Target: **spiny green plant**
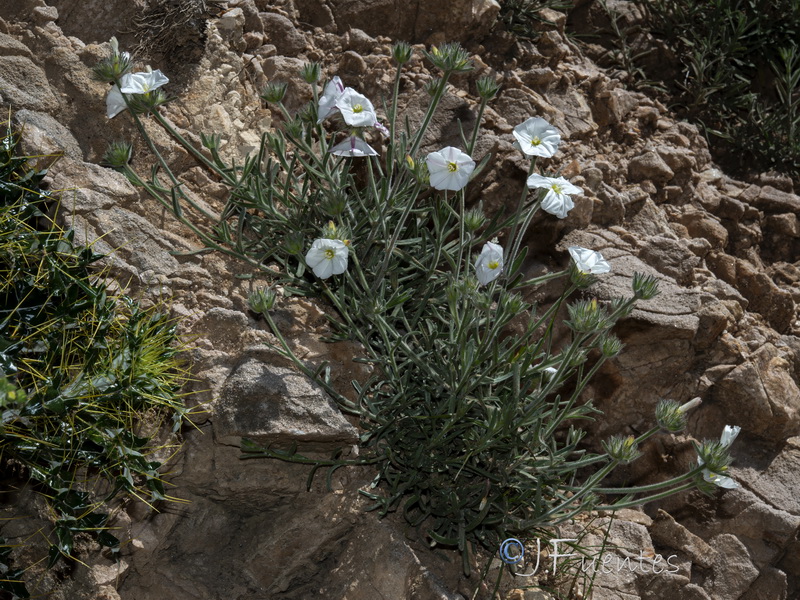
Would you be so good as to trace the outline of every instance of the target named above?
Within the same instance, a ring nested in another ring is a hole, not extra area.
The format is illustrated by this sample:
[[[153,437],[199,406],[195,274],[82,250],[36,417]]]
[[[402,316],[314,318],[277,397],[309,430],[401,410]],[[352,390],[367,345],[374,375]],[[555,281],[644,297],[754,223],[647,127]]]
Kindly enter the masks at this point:
[[[502,4],[496,21],[503,24],[506,30],[522,38],[529,39],[537,39],[541,32],[537,28],[537,24],[544,24],[554,26],[555,24],[542,16],[540,11],[547,9],[562,11],[570,9],[573,5],[570,0],[505,0]]]
[[[800,52],[797,47],[800,28],[800,0],[713,0],[701,2],[694,0],[636,0],[647,12],[652,33],[664,39],[675,54],[680,76],[661,84],[674,95],[673,105],[691,119],[700,124],[718,148],[725,151],[724,156],[740,167],[751,168],[753,161],[761,168],[775,168],[800,179]]]
[[[633,276],[631,296],[604,302],[575,297],[611,268],[598,252],[572,247],[570,268],[529,279],[524,273],[525,237],[538,208],[563,218],[573,205],[568,195],[581,192],[563,178],[537,175],[537,157],[552,158],[560,141],[559,133],[542,119],[533,117],[513,130],[520,150],[530,159],[528,177],[512,214],[487,216],[479,203],[467,211],[465,187],[489,162],[471,160],[485,107],[499,90],[495,81],[479,81],[480,102],[475,130],[461,132],[461,147],[420,155],[434,115],[452,74],[470,71],[469,55],[455,43],[433,48],[424,55],[441,74],[427,86],[431,100],[417,127],[398,119],[398,89],[411,47],[398,43],[393,52],[397,69],[383,127],[370,101],[335,77],[318,90],[319,68],[303,68],[303,76],[312,86],[313,101],[296,116],[284,107],[285,85],[271,85],[263,94],[284,118],[283,129],[263,133],[259,151],[232,165],[221,157],[218,136],[202,135],[203,149],[192,146],[158,110],[153,88],[166,80],[160,72],[102,74],[122,100],[163,170],[169,168],[141,122],[150,116],[231,189],[226,203],[215,216],[180,185],[173,172],[145,180],[130,166],[128,146],[111,148],[107,160],[199,234],[205,242],[275,276],[273,287],[253,292],[250,306],[261,313],[279,342],[273,348],[325,388],[344,411],[358,417],[362,429],[360,457],[319,459],[242,440],[244,457],[269,457],[313,465],[308,482],[319,468],[328,468],[328,482],[335,469],[348,464],[373,464],[378,471],[372,484],[361,491],[382,515],[396,510],[432,544],[460,549],[468,573],[470,552],[477,544],[495,551],[504,538],[542,530],[599,507],[612,509],[639,504],[700,486],[724,461],[700,463],[683,475],[646,486],[607,488],[601,482],[620,465],[636,460],[640,444],[660,431],[675,431],[685,425],[685,406],[666,404],[652,429],[639,436],[615,436],[602,443],[603,452],[587,451],[580,422],[600,414],[581,394],[602,364],[622,351],[622,343],[611,331],[617,320],[629,315],[637,301],[653,299],[659,293],[656,279],[639,274]],[[320,296],[330,303],[331,340],[357,340],[373,373],[366,382],[352,382],[358,398],[351,400],[331,384],[329,364],[307,364],[293,352],[271,313],[286,294]],[[526,301],[526,295],[543,283],[562,279],[564,292],[554,304],[540,307]],[[366,142],[377,129],[387,137],[383,156]],[[332,134],[323,124],[330,119],[340,125]],[[623,497],[604,503],[601,495]]]
[[[157,310],[142,310],[132,299],[110,293],[93,266],[100,257],[91,248],[74,244],[74,232],[62,229],[48,214],[58,204],[52,195],[39,189],[45,172],[15,152],[19,137],[8,126],[0,144],[0,423],[0,470],[6,475],[27,476],[36,491],[46,499],[54,519],[49,566],[72,554],[75,536],[82,532],[115,551],[120,541],[108,529],[108,502],[121,493],[149,502],[169,499],[159,470],[165,457],[178,448],[174,442],[166,446],[154,440],[163,430],[176,431],[186,413],[180,390],[188,376],[177,356],[181,345],[176,343],[175,322]],[[0,582],[0,589],[21,597],[22,583],[10,574]]]

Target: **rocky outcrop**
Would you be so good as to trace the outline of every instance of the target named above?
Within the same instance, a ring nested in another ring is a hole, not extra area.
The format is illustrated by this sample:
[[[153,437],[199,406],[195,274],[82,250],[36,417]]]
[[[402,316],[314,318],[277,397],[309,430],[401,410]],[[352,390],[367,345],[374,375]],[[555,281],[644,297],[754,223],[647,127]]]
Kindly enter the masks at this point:
[[[606,414],[593,430],[597,437],[649,429],[658,399],[702,397],[704,403],[690,415],[690,429],[697,438],[716,437],[725,423],[743,427],[731,473],[744,487],[712,499],[678,496],[642,512],[628,512],[610,530],[620,561],[644,551],[677,556],[678,571],[661,576],[623,571],[596,584],[595,598],[790,598],[800,589],[797,531],[800,522],[797,436],[800,425],[800,324],[796,307],[800,301],[800,199],[789,180],[771,176],[747,184],[725,175],[711,161],[704,139],[693,126],[674,121],[661,103],[633,91],[575,51],[559,13],[537,43],[518,41],[491,25],[499,7],[494,0],[439,3],[332,0],[238,0],[205,17],[202,56],[175,69],[169,91],[180,98],[163,112],[187,136],[219,131],[223,155],[240,156],[257,146],[261,133],[281,119],[262,106],[257,92],[266,81],[289,81],[288,104],[294,110],[312,97],[296,72],[306,60],[321,61],[327,76],[338,74],[376,99],[391,89],[390,48],[392,40],[431,43],[460,39],[475,53],[476,75],[494,75],[503,85],[501,96],[488,107],[476,154],[494,156],[470,193],[489,210],[509,210],[524,181],[526,167],[511,145],[511,128],[531,115],[543,116],[561,130],[564,152],[544,168],[561,171],[585,190],[567,220],[536,216],[530,241],[530,271],[540,273],[563,268],[570,244],[601,250],[614,270],[589,292],[601,300],[628,294],[635,270],[660,279],[662,295],[643,303],[617,328],[626,350],[603,368],[586,395]],[[375,477],[368,469],[336,470],[328,493],[322,472],[305,491],[306,467],[271,461],[240,461],[238,436],[320,452],[357,443],[357,427],[336,411],[325,394],[298,374],[267,346],[276,342],[247,307],[246,294],[264,279],[242,264],[203,249],[197,239],[122,177],[97,165],[109,140],[137,138],[129,119],[104,117],[105,86],[92,80],[89,69],[104,52],[100,44],[115,31],[109,16],[132,15],[140,4],[110,1],[93,11],[69,2],[26,0],[0,7],[0,105],[12,107],[30,153],[62,153],[50,172],[50,186],[63,191],[60,217],[102,252],[119,283],[152,303],[167,298],[192,344],[197,429],[185,431],[186,448],[173,462],[174,494],[190,502],[163,506],[157,515],[141,505],[122,507],[117,522],[128,538],[120,564],[86,549],[90,570],[68,584],[42,579],[55,598],[261,598],[467,598],[478,584],[458,577],[460,566],[407,539],[393,518],[377,521],[357,492]],[[350,380],[368,377],[354,344],[323,344],[326,306],[294,298],[282,304],[275,317],[302,359],[315,366],[328,361],[336,388],[350,395]],[[471,128],[477,106],[473,75],[456,77],[433,127],[438,142],[458,144],[457,118]],[[199,169],[155,126],[151,131],[192,194],[212,210],[224,199],[225,189]],[[695,458],[689,437],[658,436],[649,454],[631,467],[630,480],[649,481],[669,465],[688,466]],[[401,79],[401,99],[413,123],[427,101],[418,91],[433,75],[417,52]],[[27,532],[4,522],[1,534],[22,537]],[[147,163],[143,149],[134,158]]]

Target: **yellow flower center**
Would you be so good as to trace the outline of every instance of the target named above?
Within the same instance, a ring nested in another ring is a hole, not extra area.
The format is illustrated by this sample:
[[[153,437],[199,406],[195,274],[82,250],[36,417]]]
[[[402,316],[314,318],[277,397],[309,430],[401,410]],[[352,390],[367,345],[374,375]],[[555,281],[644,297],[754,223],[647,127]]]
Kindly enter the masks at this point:
[[[332,260],[335,256],[335,250],[331,248],[326,248],[325,251],[325,255],[328,260]]]
[[[540,138],[538,137],[534,137],[533,139],[532,137],[530,144],[533,146],[537,146],[541,144],[542,143]]]
[[[499,266],[499,261],[495,260],[491,261],[487,265],[489,269],[494,270],[498,268]]]
[[[561,194],[562,193],[562,189],[560,185],[555,183],[551,185],[551,189],[557,194]]]
[[[353,105],[352,109],[354,113],[360,113],[364,110],[362,105],[360,104],[357,104]]]
[[[449,162],[448,161],[447,166],[449,172],[453,173],[458,171],[458,165],[454,162]]]

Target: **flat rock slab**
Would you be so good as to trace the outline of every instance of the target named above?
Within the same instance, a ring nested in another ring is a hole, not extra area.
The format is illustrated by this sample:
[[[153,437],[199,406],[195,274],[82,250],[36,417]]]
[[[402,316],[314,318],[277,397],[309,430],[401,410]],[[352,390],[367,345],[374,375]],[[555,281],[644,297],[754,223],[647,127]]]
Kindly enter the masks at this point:
[[[327,394],[305,376],[285,367],[267,364],[256,359],[247,359],[232,372],[223,387],[214,411],[216,415],[214,422],[218,440],[225,444],[239,445],[243,436],[261,444],[297,445],[306,449],[330,449],[358,443],[358,432],[344,417]]]

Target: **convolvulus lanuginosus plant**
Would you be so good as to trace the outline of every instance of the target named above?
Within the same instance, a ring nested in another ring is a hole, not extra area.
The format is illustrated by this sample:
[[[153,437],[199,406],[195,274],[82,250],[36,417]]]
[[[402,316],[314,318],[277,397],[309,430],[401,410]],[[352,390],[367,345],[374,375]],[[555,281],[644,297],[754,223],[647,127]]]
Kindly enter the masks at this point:
[[[411,46],[398,42],[392,52],[398,67],[383,124],[370,100],[335,77],[319,90],[320,67],[310,63],[301,74],[312,87],[314,100],[295,117],[283,106],[286,84],[270,83],[262,95],[284,115],[283,129],[263,133],[260,149],[235,166],[220,158],[218,136],[202,136],[204,149],[192,147],[158,111],[166,79],[159,71],[130,73],[130,58],[112,45],[112,54],[96,71],[114,86],[109,94],[109,116],[128,109],[168,177],[141,178],[130,165],[130,146],[120,143],[109,150],[106,160],[191,227],[210,246],[239,257],[275,276],[275,285],[252,293],[251,307],[262,314],[278,341],[275,350],[321,384],[345,412],[360,418],[362,450],[357,458],[320,460],[242,440],[244,457],[273,457],[333,469],[348,464],[372,464],[378,470],[373,485],[362,491],[382,514],[398,510],[434,544],[460,548],[466,565],[470,547],[476,543],[495,550],[503,538],[552,526],[591,509],[627,507],[700,486],[707,489],[727,471],[729,442],[699,445],[700,459],[694,469],[676,478],[642,487],[606,488],[601,483],[618,466],[636,459],[639,445],[660,430],[681,431],[689,406],[663,401],[654,428],[638,437],[616,437],[603,442],[604,453],[585,451],[580,421],[599,413],[580,396],[603,362],[622,351],[622,343],[611,331],[617,320],[629,314],[635,302],[657,296],[656,280],[636,274],[631,296],[602,303],[572,298],[611,267],[599,253],[573,246],[569,269],[528,280],[521,269],[527,250],[523,243],[534,213],[540,209],[563,219],[574,205],[569,195],[582,192],[563,178],[537,173],[537,159],[552,158],[561,142],[559,133],[543,119],[532,117],[514,129],[517,146],[530,160],[529,177],[510,216],[485,216],[480,205],[466,210],[465,187],[488,163],[488,156],[478,165],[472,158],[484,109],[499,90],[493,78],[478,79],[480,102],[475,130],[461,132],[461,146],[420,154],[432,118],[453,74],[471,70],[470,56],[457,44],[447,44],[424,54],[441,73],[427,88],[431,101],[417,128],[398,116],[397,100],[402,67],[411,58]],[[332,340],[358,340],[373,370],[367,383],[354,383],[358,399],[352,402],[330,384],[328,364],[310,366],[295,356],[270,313],[283,293],[321,296],[331,305]],[[228,201],[218,215],[211,215],[180,187],[142,125],[142,115],[149,115],[231,189]],[[552,306],[538,307],[525,301],[526,293],[551,279],[564,279],[564,292]],[[570,338],[562,343],[554,336],[565,307]],[[382,135],[387,143],[382,155],[369,144]]]

